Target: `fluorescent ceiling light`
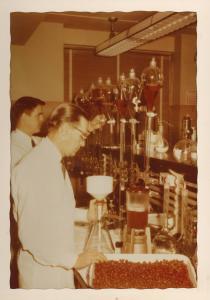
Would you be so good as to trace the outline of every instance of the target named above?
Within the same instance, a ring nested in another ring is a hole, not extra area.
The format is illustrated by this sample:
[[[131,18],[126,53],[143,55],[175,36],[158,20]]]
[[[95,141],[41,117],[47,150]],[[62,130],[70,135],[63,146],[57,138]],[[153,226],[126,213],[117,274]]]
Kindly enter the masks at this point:
[[[112,38],[100,44],[96,48],[96,54],[103,56],[114,56],[120,54],[144,44],[169,34],[184,27],[193,23],[197,20],[195,12],[182,12],[178,13],[174,12],[158,12],[148,18],[124,31],[118,34]]]

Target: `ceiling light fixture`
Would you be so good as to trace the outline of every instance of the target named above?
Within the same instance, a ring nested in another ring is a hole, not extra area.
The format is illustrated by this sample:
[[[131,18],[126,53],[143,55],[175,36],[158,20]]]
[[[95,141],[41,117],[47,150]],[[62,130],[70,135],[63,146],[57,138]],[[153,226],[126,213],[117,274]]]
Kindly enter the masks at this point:
[[[139,23],[120,33],[100,44],[96,48],[96,54],[103,56],[114,56],[120,54],[144,44],[169,34],[186,26],[196,22],[197,18],[195,12],[158,12]]]
[[[109,38],[113,38],[116,34],[115,30],[114,29],[114,25],[118,19],[117,17],[109,17],[108,20],[110,23],[110,33]]]

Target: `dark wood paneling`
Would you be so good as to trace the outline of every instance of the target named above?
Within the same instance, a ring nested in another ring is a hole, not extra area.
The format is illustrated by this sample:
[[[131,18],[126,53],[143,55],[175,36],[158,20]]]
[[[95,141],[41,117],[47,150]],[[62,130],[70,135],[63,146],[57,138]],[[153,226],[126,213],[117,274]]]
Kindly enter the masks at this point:
[[[68,49],[64,49],[64,101],[69,101],[69,51]]]
[[[112,82],[116,84],[116,57],[102,57],[96,56],[94,50],[73,50],[72,59],[72,74],[73,94],[73,98],[80,90],[82,88],[86,90],[88,89],[92,83],[96,84],[99,76],[103,77],[104,83],[107,77],[111,77]]]

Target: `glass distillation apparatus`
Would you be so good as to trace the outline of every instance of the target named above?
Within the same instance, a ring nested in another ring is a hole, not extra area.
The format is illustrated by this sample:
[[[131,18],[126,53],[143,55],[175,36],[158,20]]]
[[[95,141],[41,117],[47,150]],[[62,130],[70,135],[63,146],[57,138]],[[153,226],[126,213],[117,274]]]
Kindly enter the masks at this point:
[[[106,210],[106,196],[113,192],[113,177],[109,176],[97,175],[95,176],[88,176],[86,180],[87,187],[87,191],[90,195],[94,197],[95,201],[95,208],[93,219],[90,223],[90,227],[88,236],[85,244],[84,251],[91,250],[96,250],[100,252],[107,253],[114,253],[114,247],[109,231],[106,227],[105,219],[103,219],[103,215]]]
[[[136,151],[136,132],[138,122],[135,117],[135,112],[133,108],[138,104],[140,100],[141,90],[141,83],[139,79],[136,75],[135,71],[132,67],[129,72],[128,78],[125,77],[124,72],[120,77],[120,79],[118,83],[119,93],[120,96],[117,103],[117,107],[120,117],[120,143],[119,168],[120,172],[119,183],[119,214],[121,219],[123,219],[125,204],[125,194],[126,186],[128,183],[129,178],[128,173],[133,174],[134,169],[134,159],[133,155]],[[126,127],[130,126],[131,147],[130,148],[130,170],[128,170],[128,166],[125,159],[126,147]]]
[[[146,103],[147,110],[146,115],[146,131],[145,129],[146,135],[146,149],[145,154],[146,158],[145,173],[146,177],[148,175],[149,167],[149,158],[151,154],[150,148],[152,136],[152,124],[153,120],[156,115],[154,111],[154,103],[159,91],[163,84],[163,76],[160,70],[157,66],[157,64],[155,58],[153,57],[148,68],[147,66],[143,71],[141,77],[141,79],[143,87],[143,97]]]

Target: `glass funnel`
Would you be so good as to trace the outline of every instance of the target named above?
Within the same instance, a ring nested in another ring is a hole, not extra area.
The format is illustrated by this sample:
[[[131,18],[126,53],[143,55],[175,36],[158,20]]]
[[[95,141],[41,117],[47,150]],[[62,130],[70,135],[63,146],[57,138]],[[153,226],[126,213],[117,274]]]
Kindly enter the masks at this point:
[[[143,84],[143,95],[145,102],[146,100],[147,112],[149,113],[153,112],[153,108],[155,99],[157,96],[159,90],[162,86],[163,82],[163,76],[160,70],[157,66],[155,58],[153,57],[150,63],[149,67],[145,68],[142,73],[141,78],[141,80]]]
[[[103,213],[105,205],[106,207],[106,202],[105,197],[113,191],[113,177],[109,176],[97,175],[99,176],[87,176],[87,192],[95,198],[96,212],[96,216],[94,221],[90,223],[90,228],[88,236],[86,241],[84,250],[96,250],[100,252],[107,253],[114,253],[114,248],[111,237],[109,231],[106,227],[105,217],[103,219]]]

